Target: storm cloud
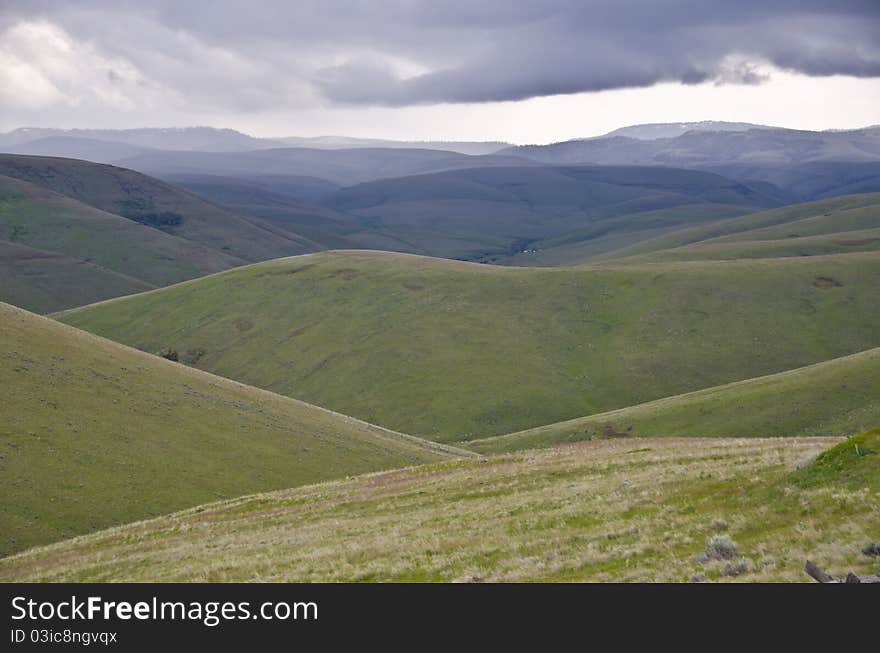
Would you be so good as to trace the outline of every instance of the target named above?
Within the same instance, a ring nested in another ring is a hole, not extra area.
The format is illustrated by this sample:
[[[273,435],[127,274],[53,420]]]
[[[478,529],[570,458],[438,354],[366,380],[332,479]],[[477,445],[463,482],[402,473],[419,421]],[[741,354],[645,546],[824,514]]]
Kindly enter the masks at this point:
[[[810,2],[786,0],[740,1],[712,0],[523,1],[439,2],[427,0],[313,2],[307,1],[181,3],[175,0],[14,2],[0,10],[4,41],[22,38],[18,25],[52,26],[88,55],[103,59],[110,95],[126,95],[125,84],[156,89],[245,108],[271,103],[332,102],[392,106],[421,104],[518,100],[531,97],[647,86],[661,82],[761,83],[756,66],[770,66],[814,76],[880,77],[880,4],[873,0]],[[0,43],[7,65],[17,52]]]
[[[247,115],[303,116],[360,110],[413,112],[434,107],[472,106],[620,89],[648,89],[665,82],[689,85],[762,86],[780,74],[794,73],[821,78],[880,78],[880,1],[740,0],[504,0],[305,0],[182,2],[175,0],[0,0],[0,111],[3,125],[47,124],[215,123]]]

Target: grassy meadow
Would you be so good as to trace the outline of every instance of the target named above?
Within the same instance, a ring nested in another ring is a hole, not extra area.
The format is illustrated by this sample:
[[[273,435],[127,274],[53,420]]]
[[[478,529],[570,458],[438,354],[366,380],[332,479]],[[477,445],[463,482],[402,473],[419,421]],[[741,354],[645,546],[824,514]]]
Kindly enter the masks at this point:
[[[0,579],[7,581],[619,581],[809,581],[801,567],[810,558],[832,573],[877,573],[878,562],[861,551],[880,537],[880,430],[853,441],[824,438],[752,439],[615,439],[428,465],[221,502],[43,547],[0,561]]]

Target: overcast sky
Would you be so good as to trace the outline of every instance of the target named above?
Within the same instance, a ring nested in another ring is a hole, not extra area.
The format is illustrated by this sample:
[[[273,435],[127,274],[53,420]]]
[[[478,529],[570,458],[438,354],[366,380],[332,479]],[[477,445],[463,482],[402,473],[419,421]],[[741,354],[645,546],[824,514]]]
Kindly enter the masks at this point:
[[[109,127],[206,125],[235,128],[260,136],[339,134],[393,138],[495,140],[534,143],[600,134],[626,124],[714,119],[754,122],[809,129],[844,128],[880,123],[880,0],[533,0],[267,0],[202,2],[175,0],[0,0],[0,131],[22,126]]]

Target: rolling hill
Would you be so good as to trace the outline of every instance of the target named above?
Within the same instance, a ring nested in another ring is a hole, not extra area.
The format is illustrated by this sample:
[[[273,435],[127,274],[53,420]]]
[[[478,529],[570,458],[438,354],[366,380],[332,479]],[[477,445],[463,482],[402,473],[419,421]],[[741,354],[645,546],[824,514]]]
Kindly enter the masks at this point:
[[[341,189],[323,200],[323,205],[359,218],[365,228],[359,233],[347,233],[345,238],[366,247],[489,262],[521,250],[531,250],[546,240],[591,230],[591,243],[635,242],[677,227],[745,213],[780,203],[777,198],[754,188],[711,173],[657,167],[539,166],[516,166],[458,170],[375,181]],[[376,237],[397,241],[392,247]]]
[[[32,183],[99,209],[157,229],[240,260],[254,261],[318,250],[319,246],[290,232],[238,216],[227,209],[164,182],[124,168],[71,159],[0,154],[0,174]]]
[[[726,437],[779,437],[829,435],[856,435],[880,422],[880,349],[874,349],[797,369],[658,400],[648,403],[510,434],[469,442],[468,447],[481,453],[494,453],[550,446],[600,437],[661,436],[690,436],[697,433],[701,436]]]
[[[0,263],[17,281],[7,278],[1,282],[4,289],[1,299],[29,309],[47,311],[81,305],[90,299],[97,300],[168,284],[241,265],[243,261],[232,256],[101,210],[34,184],[0,175],[0,239],[4,244],[0,256]]]
[[[879,253],[769,259],[530,269],[481,265],[401,254],[350,251],[317,253],[253,265],[139,295],[108,301],[59,314],[67,323],[142,349],[205,350],[197,364],[200,368],[399,430],[441,441],[467,440],[517,431],[804,366],[880,346]]]
[[[148,290],[154,286],[143,281],[114,272],[91,263],[55,252],[39,250],[16,243],[0,240],[0,300],[40,313],[47,313],[109,298]]]
[[[231,177],[218,175],[185,175],[166,175],[166,179],[177,185],[230,208],[242,215],[253,216],[282,229],[286,229],[317,242],[326,248],[340,248],[351,247],[356,243],[346,240],[346,235],[363,231],[365,227],[357,218],[317,204],[338,190],[338,185],[316,177],[275,175]]]
[[[354,419],[218,377],[114,343],[5,304],[0,304],[0,385],[4,392],[0,444],[0,548],[4,553],[117,524],[153,516],[216,499],[453,457],[453,450],[367,424]],[[198,352],[181,352],[182,359],[198,356]]]
[[[635,221],[632,216],[623,216],[617,232],[605,233],[601,223],[594,228],[575,231],[562,237],[536,243],[531,250],[500,260],[504,264],[534,266],[573,265],[609,260],[656,261],[786,257],[871,251],[880,247],[877,230],[880,226],[880,193],[842,197],[787,206],[740,216],[732,215],[731,207],[719,207],[715,219],[691,220],[687,226],[668,226],[682,223],[682,213],[689,210],[703,215],[703,206],[684,207],[643,214]]]
[[[684,228],[596,257],[596,259],[639,260],[696,260],[796,256],[849,252],[874,249],[875,237],[872,232],[880,227],[880,193],[847,196],[787,206],[712,223]]]
[[[801,569],[808,558],[835,574],[875,572],[876,562],[861,550],[877,540],[880,497],[880,429],[843,443],[826,438],[754,439],[652,439],[608,440],[451,463],[440,463],[217,503],[28,551],[0,562],[2,581],[106,582],[111,581],[274,581],[281,582],[334,581],[569,581],[719,581],[811,581]]]

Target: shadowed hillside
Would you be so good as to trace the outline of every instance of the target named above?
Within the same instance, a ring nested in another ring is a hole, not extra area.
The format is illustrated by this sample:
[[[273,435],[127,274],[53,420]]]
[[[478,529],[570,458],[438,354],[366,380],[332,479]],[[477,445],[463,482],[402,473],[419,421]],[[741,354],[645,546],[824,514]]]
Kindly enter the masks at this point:
[[[253,261],[318,250],[315,244],[288,231],[277,231],[272,226],[255,223],[233,213],[229,210],[164,182],[124,168],[71,159],[8,155],[0,155],[0,174],[32,183],[98,208],[242,260]]]
[[[346,235],[348,239],[367,247],[489,262],[522,250],[533,250],[549,239],[579,237],[614,248],[651,237],[674,228],[741,214],[779,204],[778,197],[711,173],[657,167],[521,166],[471,169],[375,181],[343,189],[323,200],[325,205],[359,218],[365,228],[359,233]]]
[[[619,236],[609,240],[605,233],[586,230],[540,244],[539,249],[504,259],[505,264],[537,266],[568,265],[608,260],[655,261],[711,260],[807,256],[877,250],[880,246],[880,193],[842,196],[841,197],[789,206],[732,217],[719,214],[715,219],[702,219],[701,223],[669,228],[653,237],[645,230],[637,241]],[[691,207],[682,207],[651,216],[645,213],[639,221],[646,226],[668,223],[666,213],[675,215]],[[623,232],[634,229],[639,222],[627,216],[622,227]]]
[[[0,176],[0,237],[14,243],[65,254],[155,284],[167,284],[244,264],[243,260],[106,211],[101,210],[34,184],[7,177]]]

